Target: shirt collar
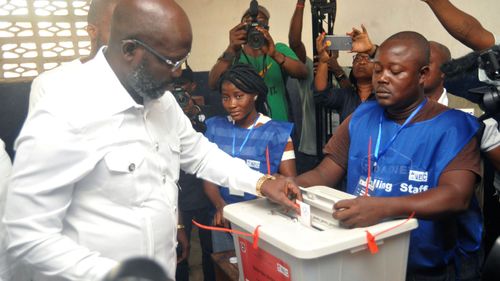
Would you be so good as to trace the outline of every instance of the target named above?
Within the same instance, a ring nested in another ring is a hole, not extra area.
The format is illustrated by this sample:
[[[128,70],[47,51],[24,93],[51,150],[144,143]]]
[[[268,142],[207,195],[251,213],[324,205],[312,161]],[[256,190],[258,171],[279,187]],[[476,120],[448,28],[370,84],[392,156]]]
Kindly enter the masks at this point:
[[[447,95],[447,91],[446,88],[443,88],[443,92],[437,102],[443,105],[448,106],[449,100]]]
[[[94,59],[91,60],[84,64],[93,80],[88,83],[95,83],[100,89],[99,104],[105,105],[99,108],[103,113],[114,114],[122,112],[130,108],[143,108],[143,106],[136,103],[122,84],[112,69],[104,54],[107,46],[103,46],[97,53]]]

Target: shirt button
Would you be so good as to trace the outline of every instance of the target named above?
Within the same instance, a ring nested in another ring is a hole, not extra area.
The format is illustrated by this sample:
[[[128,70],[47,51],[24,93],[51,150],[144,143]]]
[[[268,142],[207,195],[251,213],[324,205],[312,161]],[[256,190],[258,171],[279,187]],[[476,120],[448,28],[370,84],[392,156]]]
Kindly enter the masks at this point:
[[[134,163],[131,163],[128,168],[129,171],[132,172],[134,171],[136,167]]]
[[[164,185],[166,182],[166,175],[162,175],[162,181]]]
[[[154,146],[155,146],[155,149],[158,153],[159,149],[159,144],[157,141]]]

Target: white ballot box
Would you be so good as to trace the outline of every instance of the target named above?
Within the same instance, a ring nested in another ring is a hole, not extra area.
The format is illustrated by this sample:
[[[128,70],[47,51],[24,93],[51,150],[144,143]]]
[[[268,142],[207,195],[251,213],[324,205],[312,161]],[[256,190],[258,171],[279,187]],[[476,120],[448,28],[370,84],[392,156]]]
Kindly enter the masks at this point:
[[[239,281],[281,280],[306,281],[392,281],[405,280],[410,236],[410,231],[418,226],[417,220],[411,219],[404,223],[405,219],[388,221],[367,228],[346,229],[338,226],[338,222],[331,217],[334,202],[342,199],[353,198],[352,195],[323,186],[316,186],[303,190],[304,202],[310,205],[311,221],[312,226],[307,226],[299,222],[294,213],[285,213],[281,207],[264,198],[229,205],[224,208],[224,217],[230,221],[233,229],[251,233],[260,225],[259,231],[258,250],[252,247],[252,238],[233,234],[240,276]],[[366,229],[373,234],[379,249],[378,253],[372,255],[367,247]],[[392,227],[390,231],[382,232]]]

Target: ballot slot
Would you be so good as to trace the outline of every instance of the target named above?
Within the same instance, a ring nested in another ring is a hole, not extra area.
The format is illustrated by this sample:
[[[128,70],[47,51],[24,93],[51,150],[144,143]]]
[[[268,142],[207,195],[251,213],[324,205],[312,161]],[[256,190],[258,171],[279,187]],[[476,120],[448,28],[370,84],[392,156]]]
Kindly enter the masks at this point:
[[[323,187],[320,188],[316,187],[304,188],[300,188],[302,195],[303,201],[311,206],[311,225],[315,228],[323,231],[324,230],[332,229],[339,226],[339,222],[332,217],[334,204],[340,200],[345,199],[350,199],[355,197],[339,191],[334,189],[327,189]]]

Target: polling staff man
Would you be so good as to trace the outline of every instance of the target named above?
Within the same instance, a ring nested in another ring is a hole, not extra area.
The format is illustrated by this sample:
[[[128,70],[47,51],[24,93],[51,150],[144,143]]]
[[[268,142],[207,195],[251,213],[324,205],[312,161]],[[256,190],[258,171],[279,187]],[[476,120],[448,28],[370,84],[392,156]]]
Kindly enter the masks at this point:
[[[376,101],[368,101],[360,105],[352,115],[341,124],[323,150],[327,156],[316,168],[296,178],[297,183],[303,186],[322,185],[334,186],[347,175],[347,192],[360,196],[355,199],[338,201],[334,206],[333,217],[346,227],[360,227],[372,225],[387,219],[410,216],[414,211],[420,226],[411,235],[407,280],[426,280],[431,276],[441,276],[435,280],[454,280],[456,263],[465,257],[461,256],[460,249],[478,249],[481,242],[482,229],[480,212],[474,196],[474,186],[480,176],[480,159],[476,135],[479,125],[474,117],[462,112],[448,108],[424,97],[424,83],[429,73],[429,43],[421,34],[407,31],[398,33],[388,38],[379,48],[374,61],[373,79]]]

